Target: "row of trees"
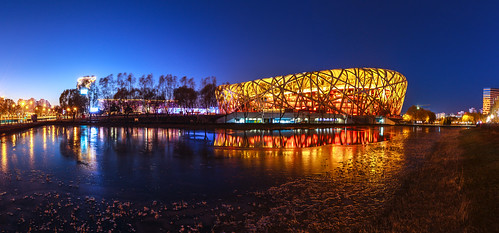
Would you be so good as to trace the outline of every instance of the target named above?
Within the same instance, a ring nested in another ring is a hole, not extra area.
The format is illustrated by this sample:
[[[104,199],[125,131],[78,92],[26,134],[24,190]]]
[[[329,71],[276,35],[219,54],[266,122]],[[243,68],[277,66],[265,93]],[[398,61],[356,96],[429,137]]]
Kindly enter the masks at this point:
[[[28,113],[34,113],[40,116],[51,114],[53,110],[49,105],[45,105],[36,101],[31,102],[33,103],[27,103],[24,105],[17,104],[14,100],[10,99],[8,99],[0,98],[0,115],[3,116],[9,117],[16,116],[20,116],[24,115]]]
[[[404,120],[417,122],[418,121],[424,122],[427,123],[431,123],[435,122],[436,118],[436,114],[428,110],[426,110],[420,107],[413,105],[407,111],[405,115],[404,113]]]
[[[403,117],[407,121],[418,122],[418,121],[426,123],[433,123],[437,120],[435,113],[417,106],[411,106]],[[480,121],[484,121],[485,117],[483,114],[477,113],[466,113],[460,117],[446,117],[442,118],[440,123],[445,125],[449,125],[453,123],[459,122],[464,123],[470,123],[475,124]]]
[[[109,112],[123,112],[128,113],[136,110],[140,104],[146,112],[154,111],[160,106],[168,105],[186,108],[200,107],[207,108],[218,105],[214,94],[216,86],[216,77],[208,77],[201,80],[201,84],[199,90],[195,90],[195,82],[193,78],[187,78],[186,76],[179,78],[170,74],[166,75],[161,75],[156,80],[152,74],[143,75],[137,79],[132,73],[120,73],[115,76],[112,74],[101,78],[97,81],[89,85],[85,82],[75,89],[70,89],[63,91],[60,96],[59,101],[63,109],[77,107],[80,112],[85,110],[88,105],[97,106],[99,99],[103,99],[104,111]],[[88,97],[81,96],[78,89],[85,86],[89,86]]]
[[[0,115],[12,116],[22,112],[23,110],[21,106],[16,105],[16,102],[11,99],[5,99],[1,98],[0,101]]]

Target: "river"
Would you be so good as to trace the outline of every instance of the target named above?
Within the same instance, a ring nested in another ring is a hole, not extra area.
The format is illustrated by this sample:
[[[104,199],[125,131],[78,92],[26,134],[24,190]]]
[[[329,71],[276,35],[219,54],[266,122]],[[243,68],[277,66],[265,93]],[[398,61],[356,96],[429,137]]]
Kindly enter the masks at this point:
[[[416,163],[441,132],[441,128],[397,127],[347,127],[312,129],[276,130],[190,130],[171,128],[141,128],[78,126],[73,127],[53,126],[43,126],[1,138],[0,177],[0,229],[15,230],[37,229],[82,230],[98,230],[119,229],[124,231],[168,230],[189,230],[227,229],[261,229],[256,220],[248,223],[241,222],[236,226],[226,226],[213,211],[228,206],[237,206],[239,211],[235,218],[251,212],[265,214],[259,201],[263,203],[269,201],[268,195],[280,195],[281,199],[296,198],[273,192],[283,188],[292,189],[293,184],[300,183],[291,193],[316,185],[326,179],[329,185],[333,182],[338,195],[360,195],[363,203],[374,210],[396,190],[397,175]],[[98,217],[115,212],[122,213],[111,218],[114,224],[105,224],[108,219]],[[116,203],[126,207],[108,210]],[[428,146],[421,149],[420,143],[424,143],[429,137]],[[147,220],[155,223],[149,226],[139,223]],[[419,147],[423,152],[418,152],[413,149]]]

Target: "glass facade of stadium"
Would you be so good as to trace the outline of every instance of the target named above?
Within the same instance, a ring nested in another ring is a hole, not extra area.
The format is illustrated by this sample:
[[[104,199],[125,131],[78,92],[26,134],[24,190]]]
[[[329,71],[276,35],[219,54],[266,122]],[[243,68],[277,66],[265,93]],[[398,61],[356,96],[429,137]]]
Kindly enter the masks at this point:
[[[326,121],[339,123],[355,116],[357,118],[379,116],[395,116],[400,115],[407,88],[407,79],[401,74],[392,70],[373,68],[351,68],[347,69],[338,69],[301,73],[255,80],[242,83],[217,86],[216,95],[221,113],[230,114],[231,119],[226,122],[252,122],[297,123],[305,121],[312,122]]]

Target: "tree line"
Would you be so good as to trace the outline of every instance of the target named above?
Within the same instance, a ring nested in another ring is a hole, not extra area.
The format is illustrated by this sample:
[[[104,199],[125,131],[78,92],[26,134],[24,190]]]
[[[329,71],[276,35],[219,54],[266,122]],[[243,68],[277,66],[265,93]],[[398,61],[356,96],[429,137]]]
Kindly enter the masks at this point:
[[[409,108],[404,116],[404,119],[410,121],[421,121],[427,123],[433,123],[436,119],[436,115],[435,113],[417,106],[414,105]]]
[[[28,100],[23,100],[21,99],[17,102],[11,99],[7,98],[0,98],[0,116],[6,116],[11,117],[17,115],[17,116],[26,114],[27,113],[34,113],[39,115],[43,115],[48,114],[52,111],[50,104],[47,100],[42,99],[37,101],[33,98]]]
[[[112,74],[101,78],[93,83],[82,83],[81,86],[89,86],[87,96],[82,96],[79,91],[80,85],[73,89],[64,90],[61,94],[59,100],[62,109],[72,108],[76,107],[78,112],[83,112],[90,106],[97,106],[100,99],[102,101],[103,111],[109,113],[115,112],[122,113],[136,112],[140,105],[146,113],[154,112],[161,107],[171,107],[192,108],[196,107],[207,108],[217,106],[217,102],[215,97],[216,77],[207,77],[201,80],[200,87],[197,91],[195,88],[196,84],[193,78],[189,78],[185,76],[180,78],[171,74],[161,75],[156,79],[153,74],[143,75],[137,78],[131,73],[119,73],[115,76]]]
[[[19,113],[23,111],[22,106],[17,105],[15,101],[11,99],[5,99],[1,98],[0,101],[0,115],[11,116],[17,115]]]
[[[403,117],[405,121],[415,122],[419,121],[425,123],[433,123],[437,121],[435,113],[417,106],[412,105],[406,112]],[[477,122],[485,120],[485,116],[480,113],[471,113],[467,112],[460,117],[454,117],[448,116],[438,119],[442,125],[449,125],[455,122],[470,122],[476,124]]]

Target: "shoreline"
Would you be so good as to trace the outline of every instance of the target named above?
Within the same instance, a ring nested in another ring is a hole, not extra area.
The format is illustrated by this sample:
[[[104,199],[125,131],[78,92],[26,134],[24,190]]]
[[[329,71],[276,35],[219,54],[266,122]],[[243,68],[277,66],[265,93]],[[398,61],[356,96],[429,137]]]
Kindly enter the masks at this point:
[[[139,121],[130,121],[134,118],[116,119],[104,119],[92,120],[86,119],[43,121],[32,123],[23,123],[8,125],[0,125],[0,136],[4,136],[37,127],[49,125],[76,126],[85,125],[105,127],[144,127],[167,128],[196,129],[204,130],[209,129],[223,129],[246,130],[256,129],[263,130],[280,130],[303,129],[329,128],[350,127],[387,127],[391,126],[414,127],[441,127],[450,128],[477,127],[474,125],[428,125],[398,124],[394,125],[384,124],[318,124],[313,123],[285,124],[255,123],[247,123],[243,124],[235,123],[194,122],[183,121],[185,122],[159,121],[156,117],[143,118]],[[184,120],[190,120],[188,118]]]
[[[497,192],[497,140],[486,140],[490,138],[497,138],[499,127],[487,127],[465,130],[455,128],[432,134],[417,133],[410,137],[393,140],[389,143],[368,145],[362,154],[373,156],[379,155],[377,160],[357,160],[359,166],[369,161],[398,162],[391,154],[401,152],[411,157],[400,166],[402,170],[379,170],[368,177],[383,177],[382,186],[372,186],[370,179],[359,179],[347,163],[330,173],[308,176],[273,185],[258,192],[236,193],[233,197],[219,201],[208,199],[181,200],[161,201],[151,203],[133,202],[123,199],[109,201],[97,196],[84,197],[64,192],[46,192],[39,196],[35,193],[21,194],[12,193],[0,194],[0,199],[11,200],[0,219],[7,221],[17,214],[19,203],[42,203],[40,212],[33,212],[33,216],[42,215],[36,222],[25,222],[31,215],[20,216],[15,229],[26,229],[31,226],[37,229],[48,229],[48,222],[53,222],[51,226],[61,224],[61,229],[74,229],[53,220],[55,216],[68,217],[73,215],[79,218],[73,221],[76,227],[87,227],[99,223],[107,230],[108,222],[85,217],[88,210],[94,216],[100,214],[113,219],[121,230],[155,231],[161,229],[175,231],[188,226],[201,231],[251,231],[278,231],[282,229],[324,231],[406,232],[489,231],[497,228],[494,216],[498,201],[493,194]],[[47,173],[35,177],[37,181],[55,185],[62,181]],[[78,189],[66,182],[65,186],[70,190]],[[38,125],[53,125],[52,122],[39,122]],[[63,207],[46,204],[61,202]],[[31,182],[22,178],[15,182]],[[110,213],[102,212],[110,206]],[[403,147],[399,147],[397,142],[404,142]],[[352,189],[352,183],[359,187]],[[349,172],[356,176],[346,176]],[[74,122],[61,122],[67,125]],[[123,209],[113,208],[122,205]],[[483,190],[476,187],[488,187]],[[33,171],[25,171],[29,175]],[[318,213],[313,207],[319,208]]]
[[[41,146],[31,146],[22,143],[24,139],[41,142],[42,135],[27,133],[17,138],[17,161],[21,161],[23,150],[25,159],[31,158],[29,148],[33,148],[33,161],[42,168],[32,167],[27,160],[28,169],[22,169],[11,162],[3,176],[21,189],[0,194],[3,200],[0,213],[0,224],[8,231],[45,231],[49,229],[60,231],[88,231],[109,230],[146,232],[190,230],[203,232],[216,231],[267,231],[271,232],[284,230],[293,231],[337,231],[352,232],[372,229],[376,227],[370,216],[376,216],[391,199],[398,189],[399,172],[407,168],[401,156],[410,156],[409,162],[420,161],[423,156],[440,137],[440,133],[429,133],[410,130],[408,134],[400,133],[398,137],[385,143],[349,146],[345,149],[345,153],[335,150],[336,146],[327,146],[320,149],[303,153],[260,152],[249,154],[234,152],[222,153],[204,149],[190,144],[169,144],[170,152],[160,151],[154,156],[165,163],[156,163],[153,154],[142,153],[144,147],[155,142],[136,138],[127,145],[136,149],[124,152],[126,142],[108,137],[108,142],[92,145],[103,153],[94,154],[101,172],[109,168],[109,164],[120,164],[123,174],[138,171],[148,171],[154,164],[156,171],[175,172],[178,166],[168,167],[173,159],[188,166],[178,168],[186,174],[197,173],[197,166],[203,166],[207,172],[199,175],[204,176],[221,172],[214,164],[222,160],[231,165],[235,160],[242,160],[237,170],[242,171],[246,168],[257,171],[253,164],[266,158],[262,168],[272,168],[267,164],[281,161],[283,165],[303,161],[297,171],[309,167],[309,162],[316,165],[313,172],[298,173],[283,170],[275,172],[285,172],[290,176],[276,179],[263,180],[257,184],[243,183],[242,187],[230,185],[223,194],[186,196],[167,198],[159,193],[146,198],[139,197],[146,189],[137,189],[137,196],[124,195],[130,191],[127,185],[114,186],[107,184],[97,184],[94,176],[85,177],[92,164],[81,151],[82,141],[89,141],[84,137],[70,137],[82,131],[68,127],[59,134],[51,126],[47,131],[47,153],[40,153]],[[201,189],[187,179],[178,186],[171,186],[166,182],[155,181],[150,184],[166,188],[163,192],[182,193],[185,187],[192,187],[194,193],[203,193]],[[79,171],[68,177],[50,169],[44,169],[37,158],[48,163],[56,162],[53,158],[60,158],[64,165],[63,170]],[[107,160],[115,155],[107,150],[120,151],[119,160]],[[245,173],[220,173],[226,177],[237,177]],[[153,173],[164,179],[169,173]],[[115,171],[111,171],[105,179],[110,181]],[[68,155],[57,155],[60,150],[68,151]],[[269,177],[273,174],[266,171],[261,177]],[[6,142],[7,149],[11,147],[12,143]],[[371,166],[373,161],[379,164],[375,167]],[[415,140],[407,140],[411,134]],[[130,167],[122,161],[129,161]],[[122,179],[119,173],[115,179]],[[141,178],[134,174],[131,178]],[[402,133],[404,128],[397,128]]]

